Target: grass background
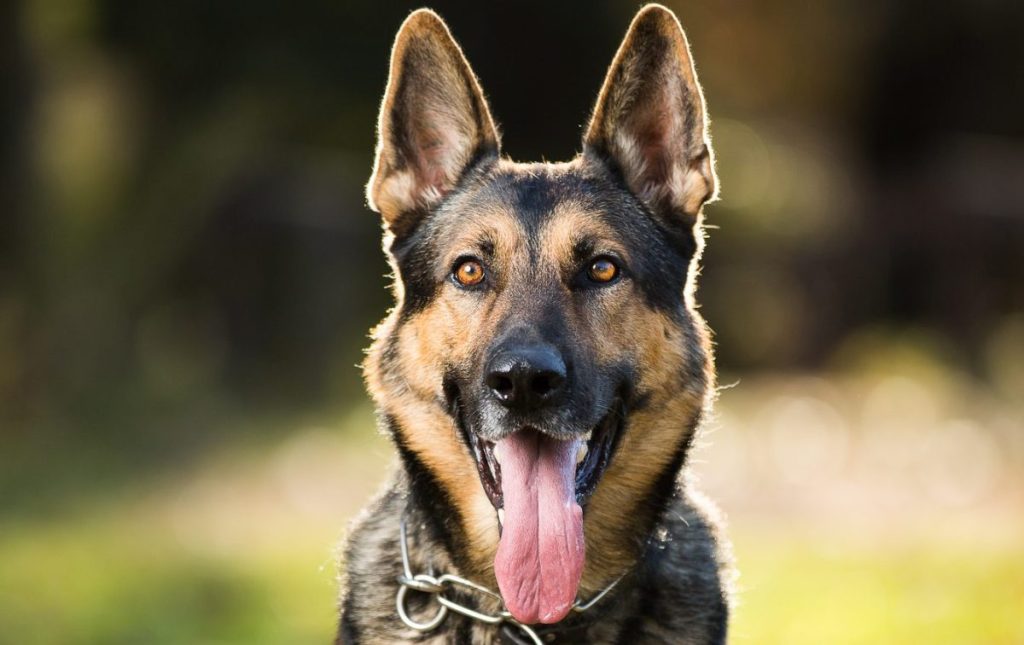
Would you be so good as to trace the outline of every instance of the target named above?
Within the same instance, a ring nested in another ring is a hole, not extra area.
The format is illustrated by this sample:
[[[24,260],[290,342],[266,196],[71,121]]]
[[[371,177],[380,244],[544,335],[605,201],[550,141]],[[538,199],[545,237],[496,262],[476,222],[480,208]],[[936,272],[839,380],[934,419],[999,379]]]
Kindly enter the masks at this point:
[[[946,407],[992,415],[956,397],[943,401],[927,395],[926,378],[950,378],[950,374],[915,370],[898,377],[861,372],[857,377],[788,376],[744,381],[722,391],[718,413],[692,459],[704,487],[728,515],[740,574],[731,643],[1024,643],[1024,528],[1021,511],[1021,447],[980,416],[954,424],[952,448],[885,438],[883,454],[873,454],[871,436],[882,413],[892,420],[946,415]],[[234,440],[184,468],[173,468],[115,491],[83,492],[55,511],[5,520],[0,540],[0,642],[14,644],[323,643],[331,640],[336,618],[337,545],[346,524],[377,487],[391,462],[390,445],[374,431],[371,410],[364,405],[316,419],[274,420],[292,425],[278,440]],[[800,414],[808,425],[795,436],[791,428]],[[995,415],[1020,413],[1011,402]],[[987,473],[980,479],[974,468],[979,461]]]

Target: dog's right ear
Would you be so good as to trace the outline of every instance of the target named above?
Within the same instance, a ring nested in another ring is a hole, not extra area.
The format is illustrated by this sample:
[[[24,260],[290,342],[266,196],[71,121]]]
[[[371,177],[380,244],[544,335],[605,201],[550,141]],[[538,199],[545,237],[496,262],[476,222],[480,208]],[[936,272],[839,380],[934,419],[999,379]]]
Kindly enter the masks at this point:
[[[367,187],[367,197],[370,207],[381,214],[389,228],[395,232],[406,229],[453,188],[467,169],[477,161],[499,156],[499,137],[477,79],[445,24],[438,15],[427,9],[419,9],[407,18],[397,34],[392,53],[389,79],[380,113],[375,165]]]

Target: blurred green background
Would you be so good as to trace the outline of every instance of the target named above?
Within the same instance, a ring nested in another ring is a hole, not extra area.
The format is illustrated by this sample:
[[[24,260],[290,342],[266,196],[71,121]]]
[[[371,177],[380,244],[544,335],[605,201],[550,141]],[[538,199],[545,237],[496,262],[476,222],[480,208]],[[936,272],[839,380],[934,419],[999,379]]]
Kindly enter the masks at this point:
[[[336,621],[336,541],[387,471],[391,449],[376,433],[357,367],[368,329],[389,307],[377,216],[365,209],[362,187],[371,167],[375,119],[393,34],[414,3],[238,0],[13,0],[0,7],[0,644],[325,643]],[[710,232],[700,292],[704,313],[715,330],[723,389],[715,418],[692,459],[705,489],[728,513],[742,577],[732,643],[1024,643],[1024,118],[1024,2],[670,1],[688,32],[710,108],[724,199],[706,209]],[[637,5],[633,2],[488,3],[435,1],[481,78],[513,159],[571,158],[605,70]]]

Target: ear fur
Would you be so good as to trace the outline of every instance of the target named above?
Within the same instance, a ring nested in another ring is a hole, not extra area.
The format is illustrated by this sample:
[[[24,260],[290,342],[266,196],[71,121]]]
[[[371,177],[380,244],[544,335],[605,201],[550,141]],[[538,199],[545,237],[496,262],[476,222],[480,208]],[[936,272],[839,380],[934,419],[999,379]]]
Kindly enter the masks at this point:
[[[584,154],[595,154],[621,172],[628,186],[655,214],[677,222],[694,223],[703,203],[715,197],[717,188],[713,157],[707,130],[705,105],[684,33],[675,15],[662,5],[652,4],[646,6],[636,15],[609,69],[584,139]]]
[[[389,78],[379,117],[377,150],[373,173],[367,185],[367,199],[371,208],[380,213],[393,231],[411,224],[423,212],[441,200],[476,160],[499,155],[499,136],[476,78],[445,24],[438,15],[426,8],[412,12],[399,29],[392,52]]]

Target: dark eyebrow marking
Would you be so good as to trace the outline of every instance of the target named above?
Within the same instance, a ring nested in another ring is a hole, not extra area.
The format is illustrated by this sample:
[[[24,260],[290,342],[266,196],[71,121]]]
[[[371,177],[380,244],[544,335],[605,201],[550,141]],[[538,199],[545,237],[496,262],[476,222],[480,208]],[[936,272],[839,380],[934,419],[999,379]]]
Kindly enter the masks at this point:
[[[595,244],[593,240],[589,238],[585,238],[575,242],[573,249],[573,259],[579,262],[589,259],[594,252]]]

